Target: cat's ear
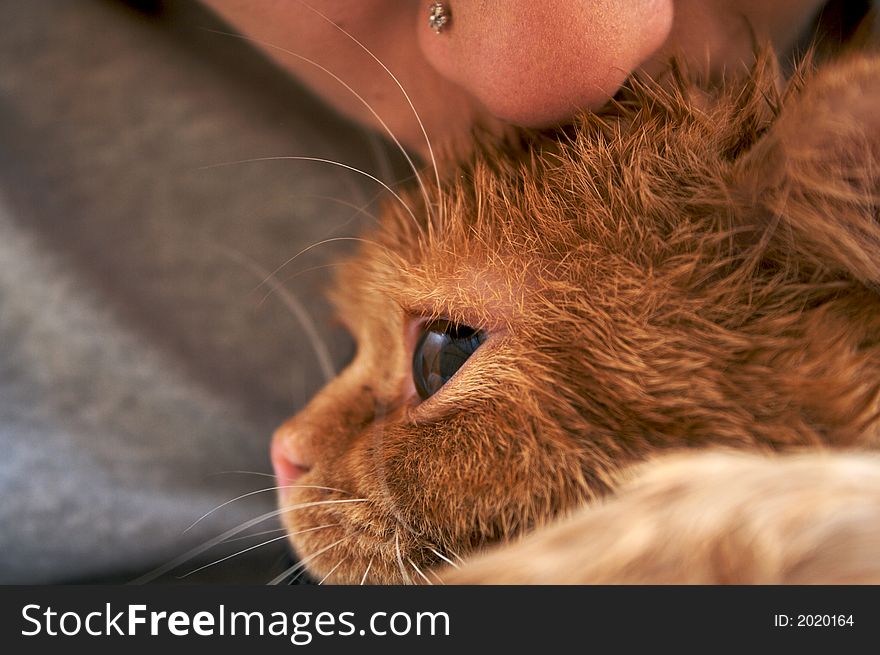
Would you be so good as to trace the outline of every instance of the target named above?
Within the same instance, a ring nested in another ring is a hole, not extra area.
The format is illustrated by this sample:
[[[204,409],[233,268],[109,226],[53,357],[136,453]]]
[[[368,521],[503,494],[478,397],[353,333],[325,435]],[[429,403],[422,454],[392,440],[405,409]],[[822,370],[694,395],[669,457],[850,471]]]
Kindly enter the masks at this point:
[[[733,194],[744,216],[764,233],[767,248],[782,256],[794,253],[833,274],[846,274],[874,288],[880,286],[880,163],[880,57],[861,55],[825,67],[805,81],[802,88],[787,98],[775,123],[754,147],[734,164],[732,180]]]

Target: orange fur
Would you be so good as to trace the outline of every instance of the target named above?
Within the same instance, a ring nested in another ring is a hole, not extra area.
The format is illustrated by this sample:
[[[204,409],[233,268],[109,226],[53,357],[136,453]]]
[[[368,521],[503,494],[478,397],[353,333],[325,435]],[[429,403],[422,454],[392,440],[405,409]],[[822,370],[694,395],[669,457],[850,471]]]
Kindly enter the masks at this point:
[[[714,452],[664,457],[636,470],[632,482],[623,485],[605,505],[582,509],[570,517],[515,544],[473,559],[467,566],[443,573],[444,582],[458,584],[489,582],[497,584],[615,584],[700,583],[751,584],[825,584],[880,583],[880,455],[820,453],[772,457]]]
[[[880,443],[880,111],[880,59],[860,55],[801,75],[783,89],[773,56],[761,56],[751,74],[707,89],[673,71],[663,85],[635,83],[615,107],[601,115],[584,114],[572,130],[555,136],[526,135],[524,145],[488,146],[431,195],[429,207],[416,192],[405,196],[417,219],[399,205],[389,204],[379,227],[340,275],[335,301],[360,346],[355,361],[275,435],[279,448],[292,448],[313,467],[299,482],[345,490],[297,488],[283,494],[284,505],[356,497],[367,502],[313,506],[288,512],[283,519],[290,532],[332,525],[291,539],[303,558],[344,539],[308,563],[313,575],[341,583],[373,582],[424,582],[426,570],[535,530],[535,537],[459,574],[442,573],[451,581],[878,581],[876,528],[845,541],[860,525],[821,506],[807,481],[826,472],[825,460],[776,460],[698,457],[657,464],[640,488],[557,527],[541,527],[615,492],[629,467],[674,450],[716,447],[768,452],[808,449],[875,449]],[[420,404],[412,395],[412,322],[437,316],[485,330],[490,337],[439,393]],[[859,496],[854,506],[877,525],[878,459],[828,455],[827,493]],[[728,508],[716,516],[706,511],[706,530],[690,531],[635,554],[626,546],[658,525],[672,536],[698,500]],[[547,577],[527,573],[542,548],[566,558],[562,568],[538,567]],[[808,552],[809,540],[860,561],[829,572],[837,558]],[[866,469],[864,493],[848,488],[842,466]]]

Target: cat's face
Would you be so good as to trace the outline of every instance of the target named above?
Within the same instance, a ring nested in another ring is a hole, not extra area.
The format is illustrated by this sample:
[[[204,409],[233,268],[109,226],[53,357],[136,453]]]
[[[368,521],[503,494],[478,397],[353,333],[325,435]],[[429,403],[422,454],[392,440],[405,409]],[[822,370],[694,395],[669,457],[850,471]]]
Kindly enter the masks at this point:
[[[588,439],[573,439],[572,433],[591,434],[573,399],[584,392],[583,384],[566,390],[559,359],[572,358],[582,347],[571,349],[578,327],[567,330],[559,322],[565,318],[551,309],[569,289],[548,289],[543,268],[559,257],[550,251],[541,255],[524,240],[527,230],[504,233],[488,225],[468,239],[461,228],[438,230],[429,241],[408,226],[406,211],[388,221],[395,226],[362,248],[360,255],[345,267],[335,293],[340,316],[359,343],[356,359],[301,412],[279,430],[276,445],[287,459],[310,469],[293,484],[333,487],[343,492],[301,487],[284,494],[284,504],[363,498],[368,502],[334,503],[292,512],[284,520],[292,533],[324,525],[341,525],[295,536],[298,551],[306,555],[345,537],[329,558],[316,558],[313,570],[319,579],[345,556],[334,580],[357,583],[370,565],[369,580],[388,581],[422,580],[415,567],[423,571],[485,543],[541,523],[558,512],[606,489],[612,462],[627,460],[627,447],[594,434]],[[446,211],[473,211],[449,206]]]
[[[621,469],[660,450],[716,443],[733,446],[780,446],[852,438],[853,396],[844,405],[834,393],[816,401],[816,390],[833,388],[869,397],[877,385],[857,391],[852,380],[877,373],[876,342],[870,366],[860,357],[843,366],[842,357],[864,349],[867,335],[878,334],[877,319],[854,321],[852,312],[878,316],[875,298],[837,266],[775,246],[756,189],[768,176],[744,158],[777,117],[767,103],[779,98],[771,81],[758,79],[697,107],[684,97],[641,96],[640,105],[603,120],[587,118],[572,137],[512,155],[489,151],[439,190],[431,189],[430,208],[417,191],[403,197],[410,209],[394,203],[339,276],[335,296],[340,315],[359,344],[355,360],[296,416],[277,431],[272,453],[283,489],[284,524],[313,577],[341,583],[426,581],[431,569],[487,543],[509,538],[613,489]]]

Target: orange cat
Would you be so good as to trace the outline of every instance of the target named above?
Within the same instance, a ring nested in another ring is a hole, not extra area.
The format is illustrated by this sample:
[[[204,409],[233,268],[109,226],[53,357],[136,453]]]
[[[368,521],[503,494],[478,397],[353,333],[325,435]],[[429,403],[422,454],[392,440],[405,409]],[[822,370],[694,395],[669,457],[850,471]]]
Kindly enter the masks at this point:
[[[335,296],[339,311],[359,344],[355,361],[274,435],[273,460],[285,490],[280,498],[293,545],[313,578],[336,582],[880,582],[880,456],[871,453],[880,443],[880,61],[864,55],[828,65],[782,90],[774,58],[762,56],[749,77],[706,88],[674,74],[661,86],[635,84],[615,108],[599,116],[585,114],[569,133],[484,150],[442,186],[389,205],[378,227],[340,274]],[[474,554],[499,542],[489,555]]]

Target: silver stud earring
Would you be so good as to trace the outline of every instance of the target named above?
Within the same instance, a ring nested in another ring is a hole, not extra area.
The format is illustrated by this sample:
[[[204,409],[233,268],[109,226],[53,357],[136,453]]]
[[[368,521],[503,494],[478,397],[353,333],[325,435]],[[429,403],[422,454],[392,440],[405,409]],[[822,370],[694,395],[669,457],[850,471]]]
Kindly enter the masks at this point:
[[[429,8],[429,12],[428,25],[436,34],[440,34],[449,23],[451,19],[451,13],[448,7],[441,2],[433,2]]]

